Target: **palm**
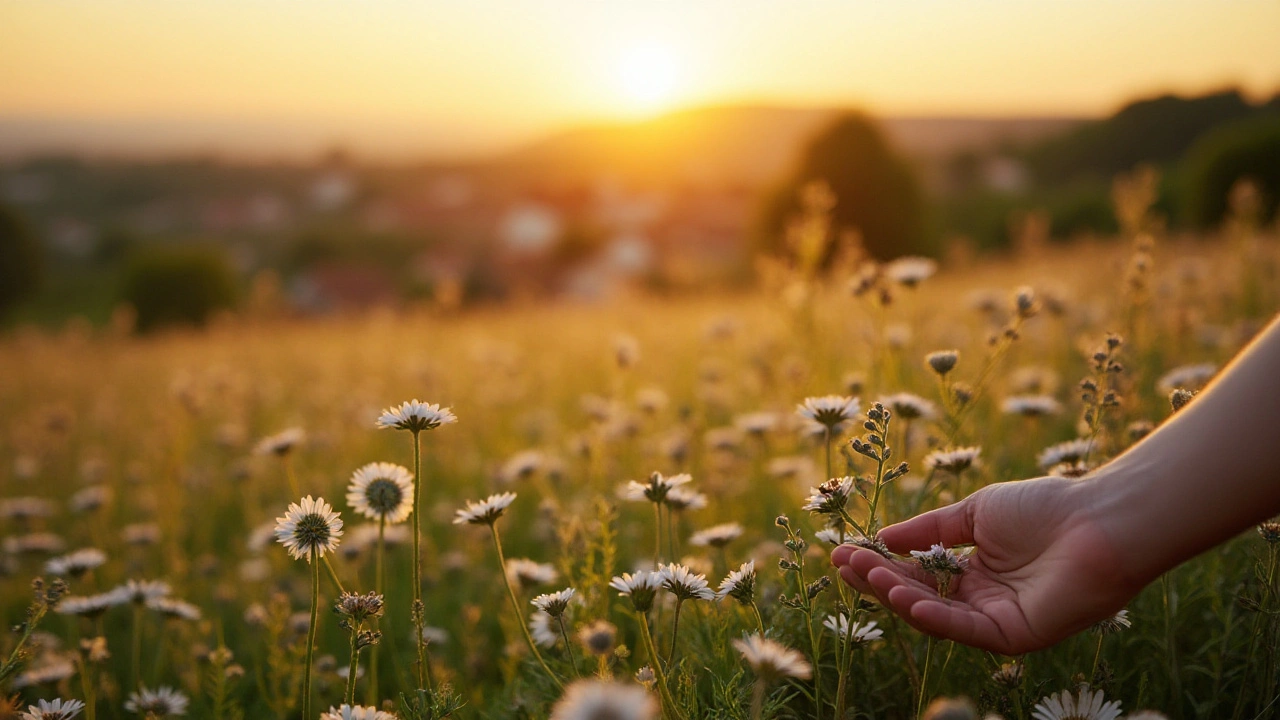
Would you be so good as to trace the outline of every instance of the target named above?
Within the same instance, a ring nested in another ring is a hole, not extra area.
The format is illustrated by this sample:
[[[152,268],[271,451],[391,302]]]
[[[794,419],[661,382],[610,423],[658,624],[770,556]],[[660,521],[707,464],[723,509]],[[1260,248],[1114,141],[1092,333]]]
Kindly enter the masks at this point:
[[[1103,533],[1071,505],[1070,481],[1047,477],[1040,480],[991,486],[961,503],[885,529],[880,536],[892,551],[901,553],[939,543],[950,545],[973,543],[976,547],[965,573],[954,582],[948,600],[940,599],[930,578],[913,563],[886,559],[874,553],[837,550],[833,557],[844,578],[858,589],[873,593],[918,629],[993,651],[1015,654],[1048,646],[1117,610],[1136,590],[1120,577],[1118,561]]]

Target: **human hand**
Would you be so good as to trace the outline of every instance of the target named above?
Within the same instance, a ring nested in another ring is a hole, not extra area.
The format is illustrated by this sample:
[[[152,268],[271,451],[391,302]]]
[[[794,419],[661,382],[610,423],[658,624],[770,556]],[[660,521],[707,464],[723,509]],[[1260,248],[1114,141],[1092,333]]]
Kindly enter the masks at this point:
[[[845,545],[833,550],[832,561],[845,581],[860,592],[873,594],[886,606],[922,632],[1011,656],[1047,647],[1119,611],[1152,578],[1134,577],[1126,570],[1119,551],[1097,520],[1089,482],[1050,477],[988,486],[960,502],[885,528],[878,535],[892,553],[903,554],[939,543],[947,547],[975,544],[965,572],[951,582],[949,598],[940,598],[932,578],[911,561],[885,558],[873,551]]]

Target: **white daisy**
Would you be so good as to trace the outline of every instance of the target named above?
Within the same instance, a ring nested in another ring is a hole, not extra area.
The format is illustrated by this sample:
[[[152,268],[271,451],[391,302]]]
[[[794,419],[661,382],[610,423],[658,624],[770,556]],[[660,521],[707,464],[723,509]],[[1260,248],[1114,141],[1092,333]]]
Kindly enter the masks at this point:
[[[467,501],[466,506],[456,511],[456,515],[453,524],[493,525],[504,513],[517,497],[515,493],[504,493],[491,495],[482,501]]]
[[[1026,417],[1041,417],[1059,415],[1063,409],[1061,403],[1053,397],[1046,395],[1014,395],[1004,399],[1001,406],[1004,414],[1019,415]]]
[[[953,474],[957,474],[972,467],[980,465],[980,448],[971,446],[942,450],[937,450],[930,453],[924,459],[925,466],[931,469],[949,472]]]
[[[414,477],[408,469],[396,464],[383,462],[374,462],[362,466],[353,473],[348,486],[347,502],[355,511],[372,520],[384,519],[392,525],[405,521],[412,514],[414,494]]]
[[[62,556],[53,558],[45,562],[44,570],[49,575],[79,577],[91,570],[101,566],[107,561],[107,555],[102,551],[95,548],[83,548]]]
[[[515,454],[504,463],[498,473],[498,477],[504,482],[509,483],[528,478],[537,473],[546,464],[546,459],[543,453],[537,450],[524,450]]]
[[[121,530],[121,538],[125,544],[135,546],[153,545],[159,542],[161,535],[161,531],[159,525],[155,523],[132,523],[124,526]]]
[[[734,426],[743,432],[755,436],[762,436],[774,430],[779,424],[778,415],[772,412],[755,412],[737,416],[734,420]]]
[[[550,564],[537,562],[527,558],[513,558],[506,561],[506,571],[508,578],[520,589],[533,586],[550,584],[558,578],[558,571]]]
[[[935,274],[937,270],[937,262],[929,258],[913,256],[909,256],[896,259],[887,264],[884,268],[885,275],[892,280],[905,286],[914,287]]]
[[[1044,698],[1033,708],[1032,715],[1035,720],[1117,720],[1121,714],[1119,701],[1105,702],[1103,692],[1090,690],[1087,685],[1081,685],[1074,695],[1068,691],[1063,691]]]
[[[836,434],[858,415],[858,399],[853,397],[834,395],[828,395],[819,397],[809,397],[797,406],[797,413],[802,417],[820,425],[832,434]]]
[[[321,714],[320,720],[396,720],[396,716],[376,708],[357,705],[353,706],[344,704],[337,708],[331,706],[328,712]]]
[[[189,699],[184,693],[168,686],[162,686],[153,691],[144,686],[139,690],[130,694],[124,706],[126,710],[136,713],[144,717],[151,717],[162,718],[170,716],[186,715],[189,703]]]
[[[741,564],[739,569],[731,571],[720,584],[717,595],[720,600],[726,597],[731,597],[748,606],[753,600],[756,577],[754,560]]]
[[[620,492],[621,498],[634,501],[647,501],[657,503],[663,503],[671,491],[676,488],[692,481],[691,475],[685,474],[679,474],[671,476],[664,476],[658,472],[653,472],[646,484],[631,480]]]
[[[32,497],[17,497],[0,501],[0,518],[15,520],[24,520],[48,517],[54,513],[54,506],[52,502],[44,498]]]
[[[129,602],[141,605],[153,599],[167,596],[172,591],[167,582],[156,580],[137,580],[131,579],[116,588],[115,592],[121,593]]]
[[[38,532],[15,536],[11,536],[4,539],[3,548],[6,554],[11,555],[36,554],[46,554],[63,551],[66,544],[65,540],[57,534],[45,532]]]
[[[812,667],[800,652],[786,647],[773,640],[752,634],[745,639],[736,639],[732,641],[734,646],[748,663],[756,674],[768,680],[784,677],[807,679],[812,675]]]
[[[852,630],[852,639],[855,644],[874,641],[882,637],[884,633],[878,628],[876,620],[863,623],[854,623]],[[850,630],[848,618],[845,614],[841,613],[837,615],[828,615],[823,624],[829,630],[842,639],[847,637]]]
[[[39,700],[37,705],[28,706],[28,711],[20,716],[22,720],[69,720],[79,714],[86,706],[83,702],[76,700],[63,700],[59,698],[51,701]]]
[[[653,720],[658,717],[658,705],[651,693],[641,686],[598,680],[580,680],[570,685],[551,711],[550,720]]]
[[[658,573],[662,581],[662,586],[671,592],[680,600],[696,599],[709,600],[715,599],[717,593],[710,589],[704,575],[694,573],[686,566],[678,564],[659,565]]]
[[[98,509],[105,505],[111,498],[111,488],[105,485],[94,485],[83,489],[72,495],[68,502],[69,506],[73,512],[80,513],[90,512]]]
[[[530,616],[529,626],[530,634],[538,646],[549,648],[554,647],[559,640],[558,629],[552,627],[554,618],[549,614],[541,610],[536,610]]]
[[[268,455],[285,456],[306,440],[305,430],[294,427],[261,439],[255,448],[255,453],[261,455]]]
[[[25,688],[46,685],[54,685],[75,675],[77,671],[76,664],[69,659],[59,656],[47,659],[19,674],[12,680],[12,689],[17,690]]]
[[[673,489],[667,494],[665,502],[669,509],[678,512],[688,510],[698,510],[706,507],[708,502],[706,494],[684,487],[678,487]]]
[[[832,478],[816,488],[811,488],[810,493],[801,509],[814,513],[838,516],[847,505],[849,499],[856,489],[856,479],[849,476],[839,478]]]
[[[1117,633],[1131,627],[1132,623],[1129,617],[1129,611],[1126,609],[1122,609],[1114,615],[1096,623],[1090,628],[1093,632],[1103,635]]]
[[[1217,365],[1210,363],[1202,363],[1177,367],[1167,372],[1157,380],[1156,387],[1162,394],[1167,394],[1178,388],[1193,390],[1199,390],[1215,375],[1218,369]]]
[[[936,416],[936,409],[933,403],[926,399],[911,393],[901,392],[882,398],[879,402],[884,406],[890,409],[893,415],[904,420],[927,419]]]
[[[838,546],[843,543],[851,541],[851,534],[847,531],[842,533],[840,530],[833,528],[825,528],[815,532],[814,535],[817,540],[833,546]]]
[[[1040,468],[1047,468],[1064,463],[1074,463],[1082,461],[1089,455],[1092,449],[1092,442],[1087,438],[1078,438],[1056,444],[1044,449],[1038,456],[1037,461]]]
[[[415,433],[436,428],[442,425],[454,423],[458,420],[450,408],[442,408],[437,404],[423,403],[415,399],[403,403],[398,407],[386,408],[376,422],[378,429],[390,428],[408,430]]]
[[[109,608],[128,602],[127,598],[117,590],[86,596],[66,596],[60,600],[55,609],[60,614],[92,618],[100,616]]]
[[[694,533],[689,540],[691,544],[697,546],[708,546],[720,548],[725,546],[742,535],[743,529],[741,525],[735,522],[716,525]]]
[[[294,559],[307,559],[309,563],[313,552],[323,558],[325,551],[334,552],[338,546],[338,539],[342,534],[343,522],[340,517],[322,497],[314,499],[309,495],[302,499],[301,504],[291,503],[285,515],[277,518],[274,532],[278,542],[284,545]]]
[[[193,622],[201,619],[202,613],[199,607],[191,603],[176,599],[165,597],[156,597],[145,602],[148,608],[168,618],[187,620]]]
[[[639,571],[634,574],[624,573],[620,576],[616,576],[610,581],[610,586],[618,591],[620,595],[629,597],[634,610],[638,612],[646,612],[651,608],[657,589],[663,585],[664,579],[660,572]]]
[[[534,597],[531,603],[541,611],[554,618],[558,618],[565,612],[576,593],[575,588],[567,588],[554,593],[542,594]]]

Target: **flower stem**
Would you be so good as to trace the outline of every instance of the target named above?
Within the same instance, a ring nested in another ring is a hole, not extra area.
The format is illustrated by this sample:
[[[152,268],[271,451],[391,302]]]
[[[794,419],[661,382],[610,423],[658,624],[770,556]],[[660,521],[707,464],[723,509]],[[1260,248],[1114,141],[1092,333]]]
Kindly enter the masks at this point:
[[[565,644],[567,654],[569,655],[574,671],[576,677],[581,677],[581,672],[578,665],[576,657],[568,637],[563,614],[563,613],[557,618],[563,640]]]
[[[135,602],[133,609],[132,648],[130,683],[130,690],[138,690],[140,675],[141,636],[143,615],[143,604]]]
[[[351,629],[350,648],[350,654],[345,701],[348,705],[355,706],[355,694],[358,669],[358,659],[357,638],[359,633],[358,628],[353,626]]]
[[[762,616],[754,598],[751,602],[751,607],[753,611],[755,619],[757,623],[757,628],[762,638],[765,636],[765,630]]]
[[[751,720],[761,720],[766,687],[762,678],[757,677],[753,687],[751,704],[750,709],[750,716]]]
[[[929,676],[929,672],[934,645],[934,639],[930,636],[927,640],[926,654],[921,674],[920,687],[915,716],[919,717],[923,710],[927,694],[927,687]]]
[[[544,671],[559,689],[563,690],[563,685],[559,678],[550,670],[538,649],[530,634],[514,590],[506,571],[505,560],[498,531],[495,523],[490,525],[500,567],[500,573],[503,578],[517,623],[521,630],[532,653]]]
[[[662,667],[649,627],[647,617],[644,613],[636,612],[641,628],[641,636],[644,643],[646,652],[653,667],[662,700],[668,714],[682,720],[683,716],[677,707],[670,693],[666,680],[666,675]]]
[[[678,636],[679,621],[681,608],[683,603],[683,599],[677,598],[674,615],[673,626],[673,634],[671,642],[671,646],[667,661],[668,666],[671,666],[674,661]]]
[[[661,534],[661,505],[658,503],[654,503],[655,531],[654,554],[654,559],[653,566],[655,570],[658,568],[660,560]]]
[[[413,594],[412,614],[417,652],[417,679],[419,688],[423,688],[426,682],[425,677],[427,663],[425,641],[422,634],[425,610],[421,600],[421,562],[420,537],[422,490],[420,463],[420,432],[413,431],[414,455],[414,505],[412,514],[413,532],[413,563],[412,572]]]
[[[1092,685],[1096,675],[1103,643],[1103,634],[1099,633],[1090,673],[1088,677],[1088,681]]]
[[[312,585],[311,608],[304,672],[303,700],[302,705],[304,718],[312,717],[311,711],[312,669],[317,623],[320,575],[318,552],[314,548],[311,552]]]
[[[333,582],[339,594],[345,594],[345,589],[339,578],[328,557],[322,556],[321,557],[330,578]]]
[[[382,516],[379,522],[379,531],[375,554],[375,590],[379,595],[383,595],[383,556],[385,545],[385,539],[386,517]],[[369,700],[368,704],[372,705],[376,703],[378,688],[378,645],[374,644],[370,649],[370,679],[367,689]]]

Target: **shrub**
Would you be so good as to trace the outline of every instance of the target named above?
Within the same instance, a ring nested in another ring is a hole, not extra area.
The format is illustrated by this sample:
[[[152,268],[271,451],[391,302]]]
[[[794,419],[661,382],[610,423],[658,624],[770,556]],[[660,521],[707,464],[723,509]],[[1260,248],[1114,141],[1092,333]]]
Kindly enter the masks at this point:
[[[144,332],[166,325],[179,324],[203,325],[214,311],[234,306],[236,287],[234,274],[224,253],[212,248],[187,247],[183,248],[150,248],[133,255],[125,268],[122,286],[122,299],[132,305],[137,313],[137,328]]]
[[[1208,227],[1221,222],[1227,210],[1228,193],[1237,180],[1249,178],[1260,187],[1263,203],[1263,222],[1274,215],[1280,190],[1280,113],[1273,112],[1258,117],[1223,126],[1206,134],[1192,148],[1185,159],[1186,207],[1190,222],[1199,227]]]
[[[43,266],[39,244],[30,227],[18,213],[4,205],[0,205],[0,316],[36,291],[39,286]]]

